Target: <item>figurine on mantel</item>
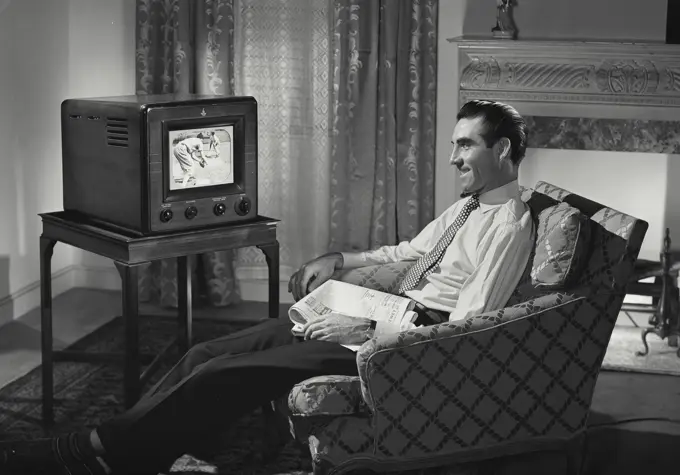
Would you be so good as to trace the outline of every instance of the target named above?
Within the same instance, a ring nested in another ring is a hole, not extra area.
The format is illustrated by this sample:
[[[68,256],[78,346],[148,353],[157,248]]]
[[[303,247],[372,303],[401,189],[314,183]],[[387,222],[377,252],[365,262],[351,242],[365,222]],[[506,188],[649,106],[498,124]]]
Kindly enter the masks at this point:
[[[513,0],[497,0],[497,24],[492,30],[493,36],[497,38],[515,39],[517,32],[512,15]]]

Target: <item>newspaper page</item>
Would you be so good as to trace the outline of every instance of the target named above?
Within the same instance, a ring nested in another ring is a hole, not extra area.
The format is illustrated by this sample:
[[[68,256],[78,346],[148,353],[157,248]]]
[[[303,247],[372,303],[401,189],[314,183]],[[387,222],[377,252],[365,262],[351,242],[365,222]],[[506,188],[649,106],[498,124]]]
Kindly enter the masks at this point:
[[[353,317],[363,317],[378,321],[384,321],[398,325],[402,325],[406,321],[413,322],[417,316],[412,310],[415,304],[411,299],[375,290],[336,280],[329,280],[296,303],[289,310],[289,317],[294,324],[292,331],[295,335],[302,336],[302,328],[308,321],[325,317],[332,313],[339,313]],[[360,345],[342,345],[356,351]]]

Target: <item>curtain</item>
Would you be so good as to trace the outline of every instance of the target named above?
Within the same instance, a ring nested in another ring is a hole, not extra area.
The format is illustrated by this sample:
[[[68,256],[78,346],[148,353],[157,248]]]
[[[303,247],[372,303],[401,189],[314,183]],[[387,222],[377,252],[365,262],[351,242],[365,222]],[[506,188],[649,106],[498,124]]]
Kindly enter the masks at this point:
[[[328,250],[330,177],[329,140],[329,49],[328,0],[236,0],[235,45],[235,90],[238,95],[253,95],[258,101],[259,129],[258,170],[259,182],[258,197],[261,214],[281,220],[277,234],[280,245],[280,264],[281,280],[285,282],[300,265]],[[237,274],[240,282],[266,279],[267,271],[264,256],[257,248],[245,248],[238,251]]]
[[[233,94],[234,77],[233,72],[234,57],[233,38],[234,13],[232,0],[137,0],[136,57],[136,88],[138,94],[153,94],[178,92],[227,95]],[[234,275],[234,250],[207,253],[199,256],[191,256],[193,298],[205,297],[212,305],[223,306],[238,302],[240,298]],[[162,306],[177,306],[177,271],[175,258],[150,263],[143,267],[140,273],[140,301],[158,300]]]
[[[413,238],[434,216],[434,177],[436,88],[437,0],[335,0],[332,15],[332,42],[330,56],[333,84],[331,102],[332,113],[330,246],[332,250],[360,251]]]
[[[255,96],[258,102],[258,213],[281,220],[279,230],[281,280],[285,282],[302,263],[330,250],[364,250],[414,237],[434,216],[434,176],[437,0],[137,0],[137,86],[139,93],[184,91]],[[208,254],[193,259],[194,276],[214,305],[226,305],[240,299],[236,283],[266,282],[267,269],[264,257],[256,247]],[[142,271],[140,294],[144,299],[159,293],[163,305],[177,305],[175,261],[160,261]]]

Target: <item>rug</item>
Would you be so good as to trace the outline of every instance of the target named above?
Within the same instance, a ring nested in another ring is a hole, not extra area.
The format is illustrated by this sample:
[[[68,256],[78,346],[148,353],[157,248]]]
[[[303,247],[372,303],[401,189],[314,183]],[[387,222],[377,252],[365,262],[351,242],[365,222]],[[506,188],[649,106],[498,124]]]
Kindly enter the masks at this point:
[[[120,366],[89,363],[56,362],[54,368],[55,394],[55,434],[92,428],[101,422],[123,411],[122,371]],[[205,457],[184,456],[177,461],[170,472],[174,475],[202,473],[259,474],[307,474],[312,470],[309,452],[305,454],[302,447],[292,441],[283,448],[276,459],[266,463],[262,456],[264,449],[262,445],[263,419],[257,411],[246,415],[224,433],[216,445],[220,449],[215,453],[209,449]],[[41,424],[41,368],[36,368],[26,375],[0,389],[0,440],[45,437]],[[169,317],[156,316],[140,318],[140,347],[142,352],[157,353],[176,335],[176,319]],[[124,344],[123,321],[116,318],[72,345],[70,349],[109,352],[122,352]],[[214,320],[196,319],[193,326],[195,342],[203,341],[244,328],[251,323],[228,323]],[[154,375],[144,389],[150,388],[174,362],[168,360]]]
[[[678,348],[669,346],[666,340],[662,340],[655,334],[647,335],[647,342],[649,346],[649,353],[644,356],[637,356],[635,352],[645,350],[641,337],[642,328],[623,326],[615,326],[603,363],[603,369],[611,370],[661,374],[680,375],[680,359],[676,353]]]

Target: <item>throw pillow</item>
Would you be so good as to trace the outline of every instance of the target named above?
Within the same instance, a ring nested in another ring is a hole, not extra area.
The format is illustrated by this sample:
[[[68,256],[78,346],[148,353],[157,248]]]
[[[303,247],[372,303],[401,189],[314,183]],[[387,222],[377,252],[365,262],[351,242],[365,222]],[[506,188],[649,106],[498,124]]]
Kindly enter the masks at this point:
[[[539,213],[536,239],[536,249],[531,272],[532,284],[538,287],[555,289],[567,287],[573,284],[580,275],[587,261],[590,248],[591,229],[589,218],[577,209],[564,202],[560,202],[543,210]]]

